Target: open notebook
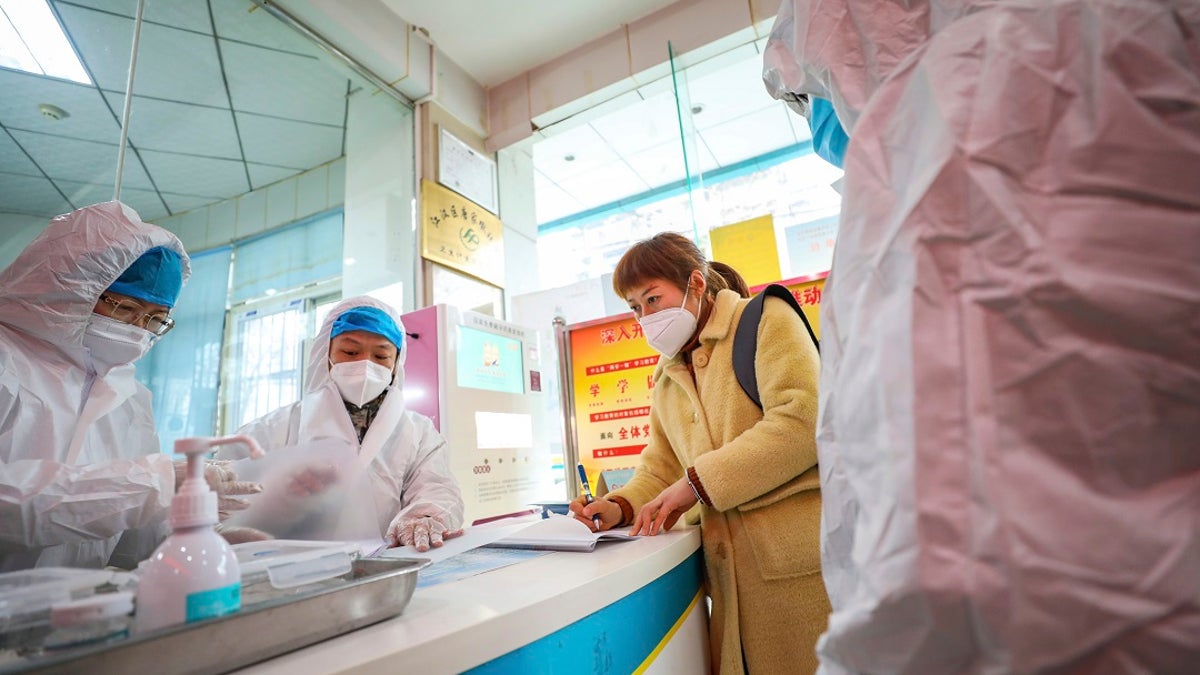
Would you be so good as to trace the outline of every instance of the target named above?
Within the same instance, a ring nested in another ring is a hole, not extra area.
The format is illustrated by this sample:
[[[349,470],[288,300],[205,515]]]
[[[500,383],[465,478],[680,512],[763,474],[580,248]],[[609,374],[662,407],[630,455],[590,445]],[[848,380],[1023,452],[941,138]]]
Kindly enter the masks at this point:
[[[587,552],[594,550],[597,542],[612,540],[632,540],[638,538],[629,533],[629,528],[599,532],[593,532],[585,525],[572,517],[552,515],[551,517],[538,521],[500,539],[486,545],[497,548],[513,548],[543,550]]]

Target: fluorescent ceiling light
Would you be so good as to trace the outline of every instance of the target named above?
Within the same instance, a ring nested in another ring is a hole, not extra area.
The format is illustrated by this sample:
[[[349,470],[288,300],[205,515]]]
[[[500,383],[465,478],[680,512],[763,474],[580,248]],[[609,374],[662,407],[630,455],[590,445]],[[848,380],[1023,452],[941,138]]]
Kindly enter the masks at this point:
[[[60,25],[45,0],[0,0],[0,67],[9,68],[88,84],[92,83]]]

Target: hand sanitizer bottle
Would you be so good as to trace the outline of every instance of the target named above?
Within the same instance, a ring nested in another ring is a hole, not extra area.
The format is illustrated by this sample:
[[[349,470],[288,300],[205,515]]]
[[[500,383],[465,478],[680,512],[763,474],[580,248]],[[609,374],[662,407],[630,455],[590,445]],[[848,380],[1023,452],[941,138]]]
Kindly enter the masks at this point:
[[[236,557],[229,545],[214,529],[218,521],[218,495],[209,488],[204,477],[204,456],[215,446],[242,442],[251,448],[251,456],[262,456],[262,450],[252,438],[240,435],[217,438],[187,438],[176,440],[174,447],[175,453],[187,455],[187,477],[172,500],[170,519],[173,532],[140,567],[134,621],[135,633],[143,633],[165,627],[217,617],[238,611],[241,605],[241,575]]]

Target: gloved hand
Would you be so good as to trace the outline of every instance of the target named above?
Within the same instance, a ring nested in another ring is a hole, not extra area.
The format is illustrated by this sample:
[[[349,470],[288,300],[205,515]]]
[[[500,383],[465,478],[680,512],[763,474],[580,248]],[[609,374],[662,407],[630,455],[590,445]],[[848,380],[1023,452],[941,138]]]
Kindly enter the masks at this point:
[[[394,547],[405,545],[414,547],[417,552],[424,552],[443,545],[444,540],[464,534],[462,528],[451,531],[442,516],[429,516],[405,514],[397,516],[391,523],[386,536],[389,546]]]
[[[340,479],[337,467],[331,464],[314,464],[305,467],[289,477],[286,490],[289,496],[300,498],[321,494]]]
[[[215,530],[231,545],[249,542],[269,540],[274,538],[269,534],[260,530],[250,527],[236,526],[230,527],[219,523]]]
[[[231,466],[232,462],[223,460],[206,460],[204,468],[205,479],[209,486],[218,496],[218,504],[219,520],[224,521],[235,511],[242,510],[249,506],[249,501],[238,496],[261,493],[263,489],[259,482],[239,481]],[[187,477],[187,460],[174,461],[175,479],[176,492]]]

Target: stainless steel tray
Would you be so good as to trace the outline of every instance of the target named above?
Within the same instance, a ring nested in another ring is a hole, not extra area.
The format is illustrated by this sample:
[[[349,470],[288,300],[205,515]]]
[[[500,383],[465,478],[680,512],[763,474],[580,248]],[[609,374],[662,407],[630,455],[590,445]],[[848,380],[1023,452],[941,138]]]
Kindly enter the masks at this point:
[[[11,673],[178,673],[199,674],[222,673],[286,653],[400,614],[408,603],[416,585],[418,571],[431,563],[426,559],[382,559],[355,558],[350,574],[294,589],[277,590],[256,583],[243,588],[243,609],[234,614],[201,622],[177,626],[108,643],[43,654],[0,666],[0,675]]]

